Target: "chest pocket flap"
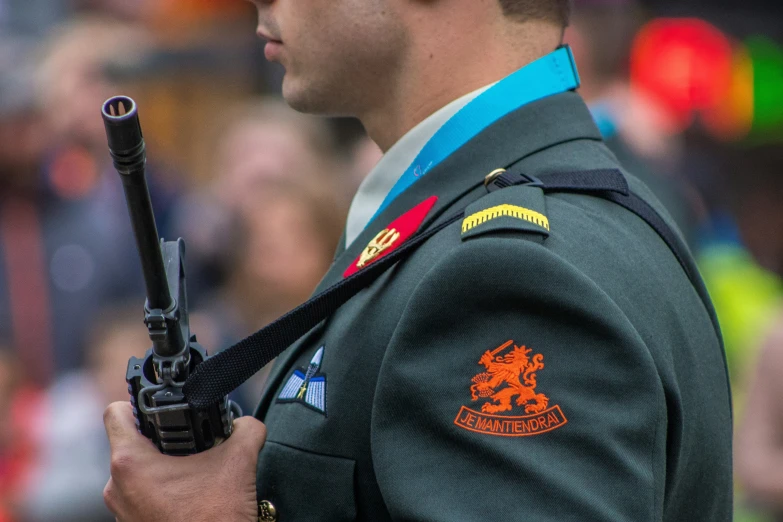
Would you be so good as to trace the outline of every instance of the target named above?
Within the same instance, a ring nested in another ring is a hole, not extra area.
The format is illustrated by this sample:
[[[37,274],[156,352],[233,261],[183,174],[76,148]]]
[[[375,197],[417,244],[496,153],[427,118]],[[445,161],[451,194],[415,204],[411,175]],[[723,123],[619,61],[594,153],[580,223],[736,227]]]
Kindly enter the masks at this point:
[[[356,521],[357,513],[354,492],[355,468],[355,460],[312,453],[270,441],[267,441],[259,456],[257,483],[257,493],[259,502],[266,501],[272,503],[279,515],[279,520],[302,521],[320,520],[338,522]]]

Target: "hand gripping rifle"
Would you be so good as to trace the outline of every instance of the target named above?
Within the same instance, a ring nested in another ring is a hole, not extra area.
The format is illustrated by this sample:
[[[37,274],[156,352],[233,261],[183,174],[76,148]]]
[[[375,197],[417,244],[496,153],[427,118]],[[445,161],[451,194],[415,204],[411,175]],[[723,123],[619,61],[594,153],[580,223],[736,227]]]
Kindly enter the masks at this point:
[[[131,98],[119,96],[107,100],[101,108],[111,157],[122,180],[127,204],[141,261],[146,288],[145,321],[153,345],[142,359],[132,357],[129,362],[126,377],[137,426],[140,432],[155,443],[163,454],[184,455],[203,452],[231,435],[234,417],[241,416],[240,408],[226,398],[200,408],[189,405],[183,393],[184,382],[197,366],[209,357],[190,332],[184,268],[185,245],[183,240],[165,241],[159,239],[145,175],[146,152],[135,102]]]

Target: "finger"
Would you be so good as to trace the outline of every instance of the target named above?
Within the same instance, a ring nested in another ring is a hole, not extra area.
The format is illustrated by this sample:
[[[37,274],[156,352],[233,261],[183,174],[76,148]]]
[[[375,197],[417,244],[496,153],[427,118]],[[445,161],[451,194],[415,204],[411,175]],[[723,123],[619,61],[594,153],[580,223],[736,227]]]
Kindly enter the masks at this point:
[[[249,416],[245,416],[235,420],[233,426],[233,433],[229,440],[234,439],[234,443],[242,446],[244,450],[255,453],[259,453],[265,442],[267,433],[265,425],[261,422],[253,417]]]
[[[112,453],[123,447],[133,443],[138,445],[138,439],[140,435],[137,430],[133,413],[132,408],[129,402],[116,402],[109,405],[104,412],[103,416],[105,429],[111,446]]]

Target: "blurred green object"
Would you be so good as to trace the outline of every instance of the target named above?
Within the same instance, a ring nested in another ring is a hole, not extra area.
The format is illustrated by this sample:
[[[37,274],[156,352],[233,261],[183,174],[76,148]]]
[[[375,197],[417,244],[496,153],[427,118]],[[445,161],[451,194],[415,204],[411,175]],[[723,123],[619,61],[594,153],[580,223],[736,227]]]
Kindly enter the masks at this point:
[[[783,94],[783,49],[778,42],[764,36],[754,36],[747,41],[747,47],[753,63],[753,84],[754,112],[753,131],[760,134],[774,132],[779,136],[783,127],[783,105],[781,101]]]
[[[737,243],[723,241],[709,244],[700,251],[698,258],[699,266],[717,313],[721,325],[731,378],[735,422],[740,417],[748,387],[748,381],[753,370],[759,349],[772,323],[778,315],[783,299],[783,283],[777,275],[760,267],[747,250]],[[772,522],[771,518],[762,512],[748,506],[741,491],[737,490],[735,500],[734,522]]]
[[[715,307],[722,329],[729,367],[731,373],[735,406],[741,406],[741,398],[744,394],[747,375],[752,368],[760,344],[783,303],[783,283],[778,276],[760,267],[742,246],[732,243],[721,242],[706,246],[699,254],[699,266]]]

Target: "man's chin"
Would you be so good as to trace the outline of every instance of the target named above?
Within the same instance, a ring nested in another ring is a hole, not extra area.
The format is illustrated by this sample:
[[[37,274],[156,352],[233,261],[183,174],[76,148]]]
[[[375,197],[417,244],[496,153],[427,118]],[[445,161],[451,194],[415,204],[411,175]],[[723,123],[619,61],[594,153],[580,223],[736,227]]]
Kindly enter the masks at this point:
[[[315,103],[312,96],[308,95],[308,93],[293,89],[286,89],[284,83],[283,93],[283,97],[287,104],[293,109],[299,112],[310,114],[324,114],[320,104]]]
[[[320,90],[311,85],[306,86],[285,75],[282,88],[282,95],[287,104],[293,109],[299,112],[322,116],[344,116],[346,111],[339,107],[338,99],[339,97],[324,90]]]

